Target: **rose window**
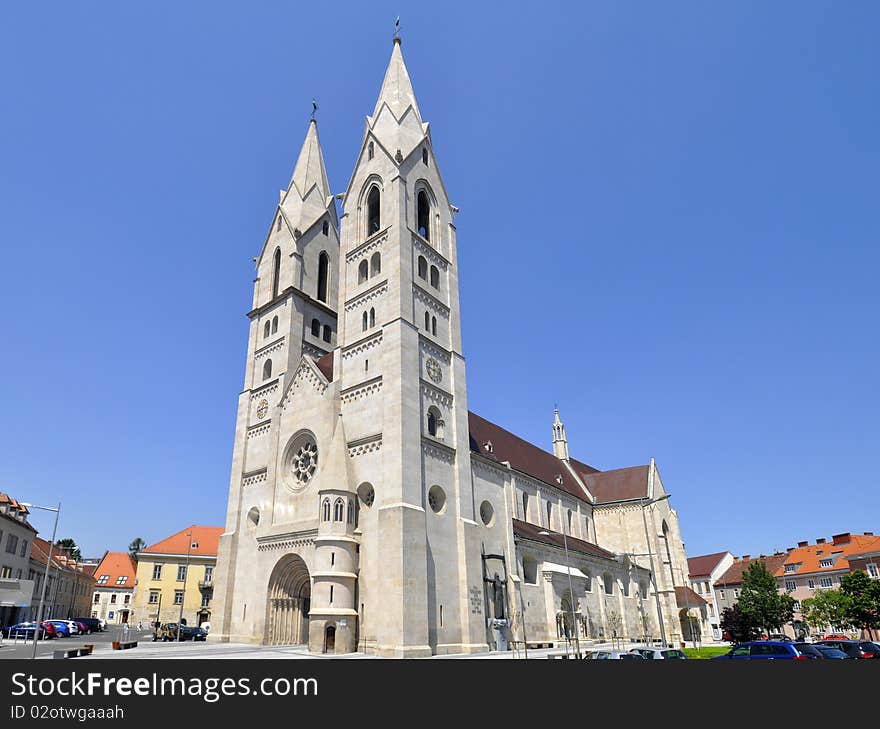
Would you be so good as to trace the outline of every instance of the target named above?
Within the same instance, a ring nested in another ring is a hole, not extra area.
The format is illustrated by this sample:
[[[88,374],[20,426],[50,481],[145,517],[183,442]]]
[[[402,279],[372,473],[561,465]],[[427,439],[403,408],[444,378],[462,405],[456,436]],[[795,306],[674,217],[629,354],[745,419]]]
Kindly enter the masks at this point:
[[[303,485],[307,484],[314,474],[317,464],[317,449],[315,444],[311,442],[306,442],[299,447],[294,456],[292,466],[293,473],[296,480],[299,484]]]

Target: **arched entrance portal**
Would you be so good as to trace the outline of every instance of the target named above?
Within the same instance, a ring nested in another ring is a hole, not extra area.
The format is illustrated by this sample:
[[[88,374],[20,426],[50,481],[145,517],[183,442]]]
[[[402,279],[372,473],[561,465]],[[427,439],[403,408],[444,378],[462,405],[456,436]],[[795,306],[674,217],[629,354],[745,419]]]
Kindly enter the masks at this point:
[[[268,590],[266,630],[266,644],[275,645],[308,644],[309,620],[311,581],[308,569],[302,558],[295,554],[287,554],[277,563],[269,579]]]

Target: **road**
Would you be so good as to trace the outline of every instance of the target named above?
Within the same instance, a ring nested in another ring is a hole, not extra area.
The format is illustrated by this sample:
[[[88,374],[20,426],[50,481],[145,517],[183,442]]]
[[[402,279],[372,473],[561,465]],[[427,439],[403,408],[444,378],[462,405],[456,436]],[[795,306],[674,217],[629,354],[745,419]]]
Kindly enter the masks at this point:
[[[56,638],[38,641],[37,658],[52,658],[53,651],[74,648],[79,648],[87,644],[93,644],[95,653],[112,652],[112,641],[120,639],[122,633],[121,626],[110,626],[106,631],[85,635],[81,635],[64,638]],[[0,644],[0,659],[30,659],[33,654],[33,640],[24,641],[20,638],[16,641],[8,638],[3,638]],[[152,631],[144,630],[139,634],[137,630],[131,630],[128,640],[151,641]],[[121,654],[128,651],[116,651]]]

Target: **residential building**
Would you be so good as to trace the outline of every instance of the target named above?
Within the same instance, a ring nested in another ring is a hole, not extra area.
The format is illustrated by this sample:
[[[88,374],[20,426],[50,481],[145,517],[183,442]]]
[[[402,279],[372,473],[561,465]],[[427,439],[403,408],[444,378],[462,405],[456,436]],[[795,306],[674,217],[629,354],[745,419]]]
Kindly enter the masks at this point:
[[[720,613],[715,592],[715,583],[730,567],[734,561],[734,556],[729,552],[725,551],[716,553],[689,558],[688,563],[689,579],[691,588],[707,602],[706,621],[702,637],[704,642],[709,640],[717,642],[722,640],[722,632],[720,628]]]
[[[679,642],[682,635],[677,588],[687,586],[687,562],[677,517],[655,461],[604,472],[572,457],[560,413],[553,413],[551,451],[530,443],[469,410],[461,322],[455,207],[449,199],[428,123],[423,121],[397,37],[375,107],[368,119],[346,192],[332,195],[313,118],[290,180],[273,207],[272,219],[256,263],[244,382],[239,398],[225,532],[220,540],[213,639],[266,644],[307,644],[313,652],[344,653],[354,651],[400,657],[483,652],[504,647],[510,640],[536,642],[649,635]],[[149,566],[138,566],[138,594],[148,588]]]
[[[91,616],[105,620],[107,624],[124,624],[129,622],[138,565],[128,552],[115,552],[107,551],[94,570],[95,586],[91,608]]]
[[[772,575],[786,559],[786,553],[778,552],[770,556],[761,555],[753,560],[750,555],[744,555],[740,558],[735,558],[730,566],[714,583],[714,592],[719,618],[719,628],[722,613],[726,608],[731,607],[738,602],[743,581],[743,574],[750,564],[761,561]]]
[[[70,557],[57,547],[53,547],[42,615],[43,619],[56,618],[86,617],[91,615],[91,603],[95,580],[84,566]],[[50,546],[49,542],[34,536],[28,570],[29,579],[34,580],[34,594],[29,619],[36,619],[38,612]]]
[[[865,572],[873,579],[880,579],[880,537],[875,537],[873,542],[868,542],[857,548],[858,550],[847,556],[847,560],[852,570],[861,570]]]
[[[785,627],[786,634],[796,637],[813,633],[821,634],[840,626],[808,626],[804,621],[801,609],[803,601],[814,596],[821,589],[839,589],[843,575],[861,567],[852,565],[849,560],[850,556],[868,554],[880,548],[880,541],[871,531],[860,535],[843,533],[832,536],[830,541],[820,537],[813,545],[806,541],[799,542],[796,547],[789,550],[783,563],[779,565],[774,573],[778,581],[780,590],[790,594],[796,601],[793,622]],[[870,559],[859,556],[857,562],[866,566],[870,563]]]
[[[28,509],[8,494],[0,492],[0,627],[22,622],[29,613],[33,595],[34,583],[27,575],[32,543],[37,531],[27,520]]]
[[[145,624],[177,622],[181,614],[187,625],[199,625],[210,620],[212,610],[213,580],[217,559],[219,537],[223,531],[222,527],[192,525],[146,548],[137,554],[136,581],[132,612],[128,618],[129,622],[142,620]]]

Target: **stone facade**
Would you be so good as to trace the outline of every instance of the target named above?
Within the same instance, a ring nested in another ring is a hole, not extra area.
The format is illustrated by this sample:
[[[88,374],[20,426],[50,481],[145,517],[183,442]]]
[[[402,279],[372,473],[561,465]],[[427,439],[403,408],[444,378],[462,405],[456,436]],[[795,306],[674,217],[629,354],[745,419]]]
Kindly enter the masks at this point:
[[[383,656],[407,657],[488,651],[512,641],[553,642],[572,636],[677,635],[672,587],[685,561],[678,525],[653,462],[626,475],[639,480],[639,494],[596,498],[586,481],[599,471],[569,458],[567,439],[557,413],[551,454],[468,412],[465,361],[462,348],[455,213],[439,171],[428,124],[422,120],[397,39],[374,112],[367,120],[358,158],[345,193],[334,197],[328,184],[315,121],[311,122],[289,186],[283,191],[256,267],[244,387],[239,397],[226,526],[220,539],[212,639],[267,644],[307,643],[311,651],[337,653],[357,650]],[[341,198],[343,214],[337,219],[335,197]]]

